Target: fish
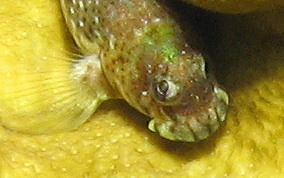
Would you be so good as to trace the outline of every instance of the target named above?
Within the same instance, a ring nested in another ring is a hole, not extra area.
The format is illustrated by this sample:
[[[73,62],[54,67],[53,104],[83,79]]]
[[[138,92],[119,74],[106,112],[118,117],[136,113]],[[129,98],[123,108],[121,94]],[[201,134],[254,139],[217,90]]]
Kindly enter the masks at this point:
[[[207,76],[205,69],[205,57],[199,52],[192,48],[190,43],[186,40],[186,36],[175,18],[167,7],[165,1],[151,0],[61,0],[61,3],[66,23],[76,43],[84,55],[97,54],[104,74],[111,87],[118,93],[117,95],[127,101],[130,105],[151,118],[148,128],[167,139],[177,141],[191,142],[204,139],[216,131],[225,118],[228,102],[228,95],[217,83],[214,79]]]
[[[59,72],[49,69],[46,76],[42,74],[36,77],[36,86],[23,88],[23,96],[33,96],[31,90],[42,96],[49,95],[37,102],[41,103],[35,112],[27,112],[26,108],[34,103],[23,102],[23,107],[9,107],[13,117],[9,114],[4,116],[0,114],[1,123],[7,128],[21,132],[35,134],[39,134],[76,129],[90,117],[104,101],[112,99],[123,99],[132,107],[150,118],[148,129],[169,140],[181,142],[194,142],[205,139],[214,133],[226,119],[226,115],[229,101],[228,94],[217,82],[213,75],[205,70],[206,55],[195,48],[195,33],[189,34],[183,30],[174,14],[163,0],[60,0],[62,12],[68,29],[80,53],[78,58],[61,61],[54,59],[54,64],[59,64],[63,66]],[[46,88],[37,91],[37,87],[41,82]],[[24,118],[30,119],[27,124],[21,124]],[[15,103],[15,99],[8,97],[8,101]],[[23,99],[21,94],[18,98]]]

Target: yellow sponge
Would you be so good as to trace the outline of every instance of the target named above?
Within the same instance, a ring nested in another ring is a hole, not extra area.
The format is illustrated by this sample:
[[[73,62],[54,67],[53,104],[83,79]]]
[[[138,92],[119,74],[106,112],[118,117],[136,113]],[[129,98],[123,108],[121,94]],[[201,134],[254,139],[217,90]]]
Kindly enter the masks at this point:
[[[75,177],[180,177],[284,177],[284,48],[283,41],[278,39],[277,43],[269,38],[262,37],[256,38],[255,33],[243,32],[241,36],[231,33],[220,49],[219,56],[226,59],[217,65],[220,82],[224,84],[230,94],[231,105],[226,124],[210,139],[197,143],[176,143],[165,140],[148,131],[145,117],[134,110],[122,101],[110,101],[103,104],[90,120],[74,131],[42,135],[28,135],[11,131],[1,126],[0,131],[0,177],[49,177]],[[0,87],[6,82],[16,80],[17,72],[21,71],[22,67],[33,68],[34,60],[43,57],[47,60],[51,60],[55,56],[64,56],[67,51],[71,51],[69,36],[63,22],[58,0],[38,0],[20,1],[6,0],[0,3],[0,62],[14,66],[15,70],[11,74],[9,78],[0,76]],[[0,113],[4,112],[0,105]],[[231,32],[234,28],[226,30]]]

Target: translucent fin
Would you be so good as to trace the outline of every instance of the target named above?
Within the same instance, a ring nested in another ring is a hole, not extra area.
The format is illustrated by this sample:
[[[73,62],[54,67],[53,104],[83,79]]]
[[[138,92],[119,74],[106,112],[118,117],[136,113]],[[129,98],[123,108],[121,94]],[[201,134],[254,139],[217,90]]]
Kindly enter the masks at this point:
[[[25,133],[38,134],[68,130],[74,129],[78,127],[92,115],[101,102],[110,98],[108,94],[108,87],[101,72],[99,59],[94,55],[75,60],[67,57],[49,58],[37,60],[26,60],[22,61],[13,59],[9,60],[0,59],[0,120],[3,126],[9,129]]]

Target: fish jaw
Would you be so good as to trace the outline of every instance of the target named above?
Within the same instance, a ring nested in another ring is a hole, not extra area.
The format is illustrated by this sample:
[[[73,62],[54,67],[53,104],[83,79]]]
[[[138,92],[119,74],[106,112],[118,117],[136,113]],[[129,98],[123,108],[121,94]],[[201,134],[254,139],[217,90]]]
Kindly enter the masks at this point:
[[[210,106],[203,110],[201,110],[197,113],[188,116],[180,115],[176,115],[174,121],[172,118],[166,121],[159,119],[153,119],[149,122],[148,127],[151,131],[156,132],[162,137],[173,141],[188,142],[194,142],[206,139],[216,131],[226,119],[226,113],[229,100],[227,93],[221,88],[215,87],[214,90],[214,95],[211,103],[209,104]]]

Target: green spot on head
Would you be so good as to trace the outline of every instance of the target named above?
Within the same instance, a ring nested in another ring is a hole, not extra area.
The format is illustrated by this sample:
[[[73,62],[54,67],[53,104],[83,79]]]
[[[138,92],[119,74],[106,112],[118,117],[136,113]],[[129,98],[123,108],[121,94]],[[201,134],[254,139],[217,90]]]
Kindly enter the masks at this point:
[[[163,48],[161,49],[162,55],[166,61],[167,62],[174,62],[177,56],[178,52],[177,48],[173,45],[175,44],[166,44],[160,48]]]
[[[167,22],[169,23],[155,23],[150,25],[143,30],[141,37],[142,42],[146,45],[149,45],[151,50],[155,50],[156,53],[162,56],[160,56],[163,61],[168,62],[174,62],[177,58],[178,54],[177,43],[177,33],[179,33],[175,27],[174,24]]]

